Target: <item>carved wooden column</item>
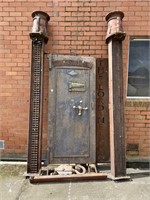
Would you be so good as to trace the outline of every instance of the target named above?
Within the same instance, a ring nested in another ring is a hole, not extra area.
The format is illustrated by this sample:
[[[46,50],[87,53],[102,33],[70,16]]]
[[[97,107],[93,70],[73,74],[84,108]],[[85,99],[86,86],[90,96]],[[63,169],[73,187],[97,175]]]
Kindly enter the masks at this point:
[[[105,163],[110,161],[110,149],[109,142],[110,144],[109,135],[109,126],[108,107],[108,82],[108,59],[106,58],[97,58],[96,61],[96,162],[99,163]]]
[[[106,39],[106,41],[108,45],[109,67],[108,73],[109,85],[109,120],[110,128],[109,126],[110,136],[110,143],[111,165],[111,175],[112,179],[116,180],[117,179],[123,179],[127,178],[126,173],[126,169],[125,146],[125,136],[124,113],[124,100],[123,93],[124,95],[123,86],[123,74],[122,51],[122,42],[125,38],[125,33],[122,28],[122,19],[124,16],[123,12],[119,11],[115,11],[110,13],[106,16],[106,20],[108,24],[108,29]]]
[[[42,114],[43,92],[43,66],[44,44],[48,43],[47,29],[47,25],[50,18],[48,14],[44,12],[40,11],[36,11],[32,13],[33,21],[33,25],[32,30],[30,34],[30,37],[32,41],[31,60],[31,73],[30,94],[30,102],[29,123],[29,131],[28,152],[27,173],[38,173],[39,170],[41,166],[41,156],[42,134]]]

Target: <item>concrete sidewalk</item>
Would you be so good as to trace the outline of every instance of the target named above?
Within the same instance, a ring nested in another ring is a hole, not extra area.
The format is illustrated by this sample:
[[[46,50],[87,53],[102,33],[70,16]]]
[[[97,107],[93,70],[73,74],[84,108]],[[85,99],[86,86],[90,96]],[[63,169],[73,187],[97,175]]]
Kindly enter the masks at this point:
[[[23,165],[18,163],[19,164],[13,163],[15,164],[0,163],[0,175],[1,173],[0,182],[0,200],[150,200],[150,170],[146,169],[147,170],[141,169],[127,169],[127,174],[131,176],[132,181],[122,182],[115,182],[108,179],[104,181],[97,181],[75,182],[56,183],[38,184],[30,184],[29,180],[24,178],[23,175],[26,170],[26,164]],[[109,174],[109,170],[104,171]]]

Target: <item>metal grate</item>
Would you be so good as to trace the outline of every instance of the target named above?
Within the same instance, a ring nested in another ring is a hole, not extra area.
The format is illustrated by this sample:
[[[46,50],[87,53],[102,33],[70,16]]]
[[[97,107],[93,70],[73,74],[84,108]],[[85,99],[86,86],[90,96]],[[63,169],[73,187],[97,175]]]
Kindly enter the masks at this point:
[[[29,142],[29,164],[28,171],[31,173],[37,173],[39,169],[39,152],[40,146],[39,148],[40,141],[39,136],[40,138],[40,114],[41,86],[41,73],[42,69],[41,60],[42,44],[42,40],[33,40],[32,43],[32,58],[31,81],[31,93],[30,108],[31,110],[30,115],[30,119]]]

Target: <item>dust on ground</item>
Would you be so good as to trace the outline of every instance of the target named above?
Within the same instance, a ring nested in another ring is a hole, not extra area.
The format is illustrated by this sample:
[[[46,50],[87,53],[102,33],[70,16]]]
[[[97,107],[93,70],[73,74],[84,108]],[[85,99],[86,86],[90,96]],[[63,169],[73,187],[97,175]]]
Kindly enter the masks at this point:
[[[14,176],[22,176],[26,171],[26,165],[15,165],[1,164],[0,167],[0,178],[6,178]]]

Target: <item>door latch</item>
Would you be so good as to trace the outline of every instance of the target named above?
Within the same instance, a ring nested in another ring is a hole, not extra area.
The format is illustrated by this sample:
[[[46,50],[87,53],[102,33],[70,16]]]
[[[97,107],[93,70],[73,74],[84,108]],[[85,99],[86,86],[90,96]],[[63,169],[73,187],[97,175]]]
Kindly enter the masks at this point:
[[[74,109],[78,109],[78,115],[81,116],[82,114],[83,109],[84,110],[88,110],[88,107],[83,107],[83,101],[81,99],[78,106],[73,106]]]

